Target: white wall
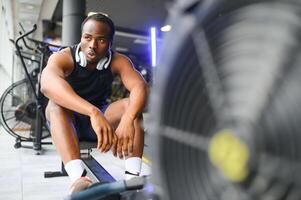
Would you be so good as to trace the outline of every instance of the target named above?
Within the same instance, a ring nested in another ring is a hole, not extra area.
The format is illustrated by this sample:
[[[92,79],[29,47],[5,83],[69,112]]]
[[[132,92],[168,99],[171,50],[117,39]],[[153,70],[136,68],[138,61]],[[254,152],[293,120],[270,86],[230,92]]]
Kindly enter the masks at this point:
[[[13,1],[9,0],[0,0],[0,54],[0,95],[11,83],[12,78],[13,54],[13,46],[11,42],[9,40],[10,38],[14,39],[13,20]]]

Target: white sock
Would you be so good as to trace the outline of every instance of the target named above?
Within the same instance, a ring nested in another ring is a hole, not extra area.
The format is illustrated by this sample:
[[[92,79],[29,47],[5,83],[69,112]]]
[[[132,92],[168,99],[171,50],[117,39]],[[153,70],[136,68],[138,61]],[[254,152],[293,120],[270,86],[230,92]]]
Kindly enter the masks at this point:
[[[81,177],[84,171],[84,166],[82,160],[78,159],[74,160],[72,160],[66,163],[65,168],[66,171],[71,180],[72,183],[74,183],[77,179]]]
[[[130,157],[125,160],[125,168],[126,172],[130,172],[125,174],[125,179],[128,180],[134,177],[135,177],[139,176],[141,171],[142,159],[139,157]]]

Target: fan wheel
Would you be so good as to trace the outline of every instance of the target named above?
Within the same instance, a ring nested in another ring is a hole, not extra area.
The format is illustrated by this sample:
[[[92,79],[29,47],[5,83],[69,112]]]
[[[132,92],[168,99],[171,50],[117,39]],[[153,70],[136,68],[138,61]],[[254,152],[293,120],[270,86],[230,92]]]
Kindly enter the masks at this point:
[[[21,140],[29,141],[33,141],[33,128],[35,127],[36,115],[36,105],[34,95],[30,89],[28,80],[24,79],[13,84],[7,88],[1,97],[0,102],[0,112],[1,110],[0,119],[4,128],[8,133],[17,138]],[[46,126],[44,125],[42,138],[47,138],[50,134]]]
[[[254,1],[235,1],[220,1],[216,3],[200,2],[182,10],[175,6],[177,14],[170,17],[173,30],[165,39],[162,50],[161,61],[154,75],[155,79],[150,104],[152,121],[149,129],[153,139],[154,148],[154,183],[158,183],[163,189],[162,199],[196,199],[211,200],[222,199],[241,200],[264,199],[283,200],[300,199],[300,184],[301,178],[298,174],[301,155],[300,141],[301,97],[301,78],[300,35],[301,31],[300,20],[301,3],[294,1]]]

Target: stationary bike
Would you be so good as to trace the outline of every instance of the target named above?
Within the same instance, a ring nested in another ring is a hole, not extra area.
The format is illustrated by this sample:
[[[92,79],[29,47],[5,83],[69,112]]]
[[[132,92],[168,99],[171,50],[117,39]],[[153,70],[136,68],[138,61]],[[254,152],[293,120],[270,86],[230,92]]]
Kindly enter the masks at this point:
[[[22,147],[27,148],[33,148],[37,154],[40,154],[42,144],[52,144],[49,142],[42,142],[42,140],[50,136],[50,133],[46,124],[44,113],[45,108],[47,104],[47,98],[42,95],[40,91],[40,79],[39,77],[43,68],[46,64],[48,58],[52,53],[49,49],[50,45],[59,48],[58,46],[28,38],[28,35],[35,31],[37,27],[34,25],[33,29],[25,33],[20,35],[14,43],[16,48],[16,54],[20,59],[22,68],[24,69],[25,74],[25,78],[14,83],[5,90],[0,99],[0,120],[5,130],[11,135],[16,138],[16,141],[14,147],[18,148]],[[24,60],[28,60],[37,65],[39,65],[29,71]],[[27,44],[26,40],[30,41],[36,46],[31,47]],[[32,145],[23,145],[22,142],[29,142],[34,144]],[[22,40],[23,45],[19,44]]]

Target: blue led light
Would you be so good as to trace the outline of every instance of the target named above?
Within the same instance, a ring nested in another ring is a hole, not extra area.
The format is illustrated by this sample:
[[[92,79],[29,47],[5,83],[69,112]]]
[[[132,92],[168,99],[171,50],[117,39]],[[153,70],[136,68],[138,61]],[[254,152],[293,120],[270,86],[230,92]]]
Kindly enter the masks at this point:
[[[156,29],[157,28],[153,27],[151,29],[151,52],[152,62],[152,66],[155,67],[157,63],[157,48],[156,43],[157,45],[156,30]]]

